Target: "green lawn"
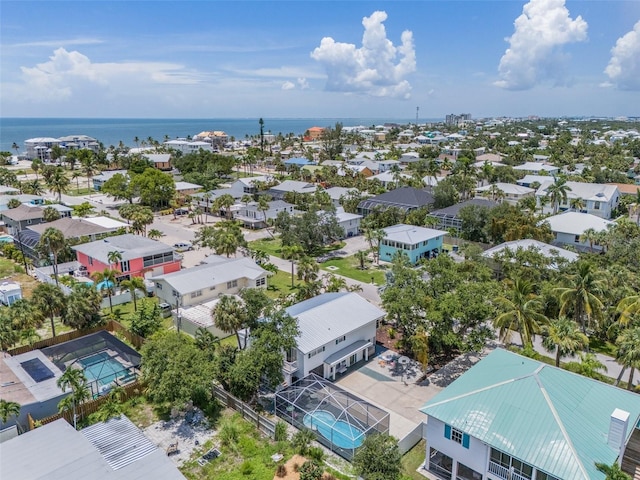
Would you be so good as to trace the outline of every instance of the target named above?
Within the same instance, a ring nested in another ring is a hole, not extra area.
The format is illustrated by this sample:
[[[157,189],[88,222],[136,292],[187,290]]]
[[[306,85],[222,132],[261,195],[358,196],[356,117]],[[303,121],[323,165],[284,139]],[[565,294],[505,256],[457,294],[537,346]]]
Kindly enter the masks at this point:
[[[287,295],[295,291],[295,287],[300,283],[294,275],[294,288],[291,287],[291,276],[290,272],[286,272],[279,270],[278,272],[270,276],[268,280],[268,287],[265,294],[272,298],[277,298],[283,294]]]
[[[374,283],[377,285],[382,285],[385,281],[384,271],[374,264],[370,262],[365,262],[366,270],[360,270],[360,263],[356,256],[350,256],[344,258],[332,259],[322,263],[320,267],[327,272],[347,277],[362,282],[370,283],[373,277]],[[337,267],[337,270],[326,268],[330,266]]]
[[[404,478],[419,480],[424,480],[425,477],[416,471],[425,461],[425,441],[423,439],[402,457],[402,471]]]
[[[94,194],[97,192],[92,188],[82,187],[79,189],[77,189],[74,183],[74,187],[69,189],[66,193],[67,195],[74,196],[80,196],[85,195]]]
[[[9,259],[0,256],[0,278],[5,278],[14,274],[15,268],[16,263]]]
[[[279,238],[266,238],[249,242],[249,246],[251,249],[263,251],[270,255],[282,258],[282,246]],[[345,246],[345,242],[338,242],[333,244],[321,247],[316,253],[315,256],[320,256],[333,251],[341,249]]]

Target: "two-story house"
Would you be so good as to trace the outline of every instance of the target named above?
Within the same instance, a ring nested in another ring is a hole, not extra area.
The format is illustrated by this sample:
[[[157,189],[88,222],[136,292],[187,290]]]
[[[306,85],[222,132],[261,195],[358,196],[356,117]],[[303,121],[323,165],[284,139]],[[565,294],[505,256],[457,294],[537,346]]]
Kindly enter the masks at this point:
[[[423,468],[436,477],[445,480],[605,480],[605,474],[597,470],[595,463],[613,464],[619,462],[626,468],[625,448],[631,445],[631,437],[640,442],[640,403],[637,394],[501,349],[496,349],[425,404],[421,411],[426,414],[426,458]]]
[[[476,196],[481,197],[487,197],[506,202],[510,204],[515,205],[521,200],[527,197],[533,197],[536,192],[535,189],[515,184],[500,182],[476,188]]]
[[[285,211],[290,214],[294,214],[294,205],[282,200],[275,200],[268,203],[268,210],[261,210],[258,202],[253,202],[239,206],[234,213],[234,219],[243,223],[244,228],[258,229],[267,227],[269,220],[275,219],[280,212]]]
[[[433,229],[403,224],[400,224],[383,229],[385,234],[379,245],[379,252],[380,260],[387,261],[391,261],[396,253],[399,252],[406,254],[412,264],[416,264],[421,258],[430,258],[442,251],[443,239],[447,232]]]
[[[544,220],[549,226],[554,235],[554,240],[552,243],[559,246],[572,246],[581,251],[594,250],[598,251],[602,250],[602,246],[584,237],[585,231],[590,230],[597,232],[602,232],[614,225],[614,222],[590,214],[570,211],[548,217]]]
[[[14,236],[26,228],[33,225],[37,225],[44,222],[44,212],[46,207],[42,206],[37,206],[29,204],[21,204],[18,207],[1,211],[0,216],[0,220],[3,221],[8,233]],[[71,217],[72,208],[62,205],[54,204],[46,206],[53,208],[59,212],[62,218]]]
[[[435,200],[432,193],[426,190],[406,186],[400,187],[373,197],[368,198],[360,202],[358,206],[358,213],[366,216],[372,211],[377,208],[384,209],[391,207],[397,208],[406,213],[420,208],[433,206]]]
[[[280,184],[270,188],[267,193],[275,200],[283,200],[286,194],[290,193],[298,195],[312,194],[315,193],[316,189],[320,187],[312,183],[292,180],[286,180]]]
[[[181,257],[175,252],[173,248],[161,242],[137,235],[131,234],[127,234],[106,238],[72,247],[76,254],[78,262],[85,268],[89,276],[95,272],[101,272],[108,268],[117,270],[119,272],[118,279],[124,279],[130,277],[141,277],[166,274],[180,270],[181,266]],[[113,264],[109,259],[110,253],[115,251],[121,255],[118,264]]]
[[[593,215],[606,219],[610,219],[620,200],[620,193],[617,185],[588,183],[568,181],[565,184],[568,188],[566,201],[561,201],[558,205],[558,211],[574,210]],[[542,183],[536,192],[538,207],[541,205],[541,198],[548,197],[548,189],[554,183],[554,179],[552,178],[546,182]],[[553,213],[554,206],[547,202],[543,210],[544,213]],[[579,203],[579,208],[575,206]]]

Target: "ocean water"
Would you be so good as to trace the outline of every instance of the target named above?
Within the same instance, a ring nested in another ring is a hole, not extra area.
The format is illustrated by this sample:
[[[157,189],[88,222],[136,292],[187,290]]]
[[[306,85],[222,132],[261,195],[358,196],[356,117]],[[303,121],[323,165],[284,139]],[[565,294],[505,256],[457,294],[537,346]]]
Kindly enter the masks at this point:
[[[118,146],[120,142],[129,147],[135,147],[134,137],[145,140],[150,137],[161,142],[166,138],[173,139],[180,137],[193,136],[203,131],[221,130],[238,140],[246,137],[260,135],[259,118],[195,119],[144,119],[54,118],[0,118],[0,151],[16,152],[12,148],[14,141],[20,148],[20,152],[24,152],[24,140],[37,137],[51,137],[55,138],[71,135],[86,135],[97,139],[106,147],[111,145]],[[264,118],[264,132],[300,135],[313,126],[328,127],[340,122],[345,126],[368,126],[390,123],[404,124],[415,123],[415,119],[376,118]]]

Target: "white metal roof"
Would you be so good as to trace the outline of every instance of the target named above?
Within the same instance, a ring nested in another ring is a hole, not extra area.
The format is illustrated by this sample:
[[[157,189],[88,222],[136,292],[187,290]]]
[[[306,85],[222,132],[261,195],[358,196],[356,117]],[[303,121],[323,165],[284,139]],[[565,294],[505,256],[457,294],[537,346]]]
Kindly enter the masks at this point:
[[[590,214],[569,211],[561,214],[549,217],[543,220],[549,224],[553,232],[564,233],[576,235],[582,235],[586,229],[593,229],[598,232],[606,230],[611,225],[615,223]]]
[[[384,239],[411,245],[417,244],[421,242],[426,241],[446,235],[447,232],[439,230],[416,226],[403,224],[399,224],[384,229],[385,235]]]
[[[618,191],[617,185],[589,183],[569,181],[565,184],[570,189],[567,193],[567,199],[580,198],[586,200],[608,202],[613,198]],[[541,184],[541,185],[535,195],[542,196],[547,195],[547,189],[554,183],[554,179],[552,178]]]
[[[555,254],[562,258],[572,262],[578,259],[578,254],[546,243],[531,239],[524,239],[520,240],[506,242],[491,248],[483,252],[482,257],[491,258],[497,253],[507,250],[514,252],[520,249],[526,250],[533,249],[544,255],[549,257]]]
[[[482,192],[489,191],[492,187],[494,185],[507,195],[524,195],[536,192],[534,189],[514,184],[499,182],[494,184],[476,188],[476,192]]]
[[[362,297],[352,292],[339,292],[337,293],[325,293],[299,303],[287,308],[286,312],[298,320],[300,334],[296,339],[298,349],[303,353],[307,353],[351,332],[383,317],[386,313]]]

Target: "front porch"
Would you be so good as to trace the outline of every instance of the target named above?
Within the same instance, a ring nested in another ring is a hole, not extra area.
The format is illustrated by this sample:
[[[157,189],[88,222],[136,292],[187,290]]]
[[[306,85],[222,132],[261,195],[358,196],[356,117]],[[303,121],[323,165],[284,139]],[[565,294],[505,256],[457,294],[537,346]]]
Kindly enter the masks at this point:
[[[336,375],[345,374],[349,368],[356,366],[359,361],[367,362],[369,359],[369,351],[373,346],[372,341],[363,340],[359,340],[330,355],[324,360],[323,367],[323,374],[324,378],[330,378],[335,381]]]

